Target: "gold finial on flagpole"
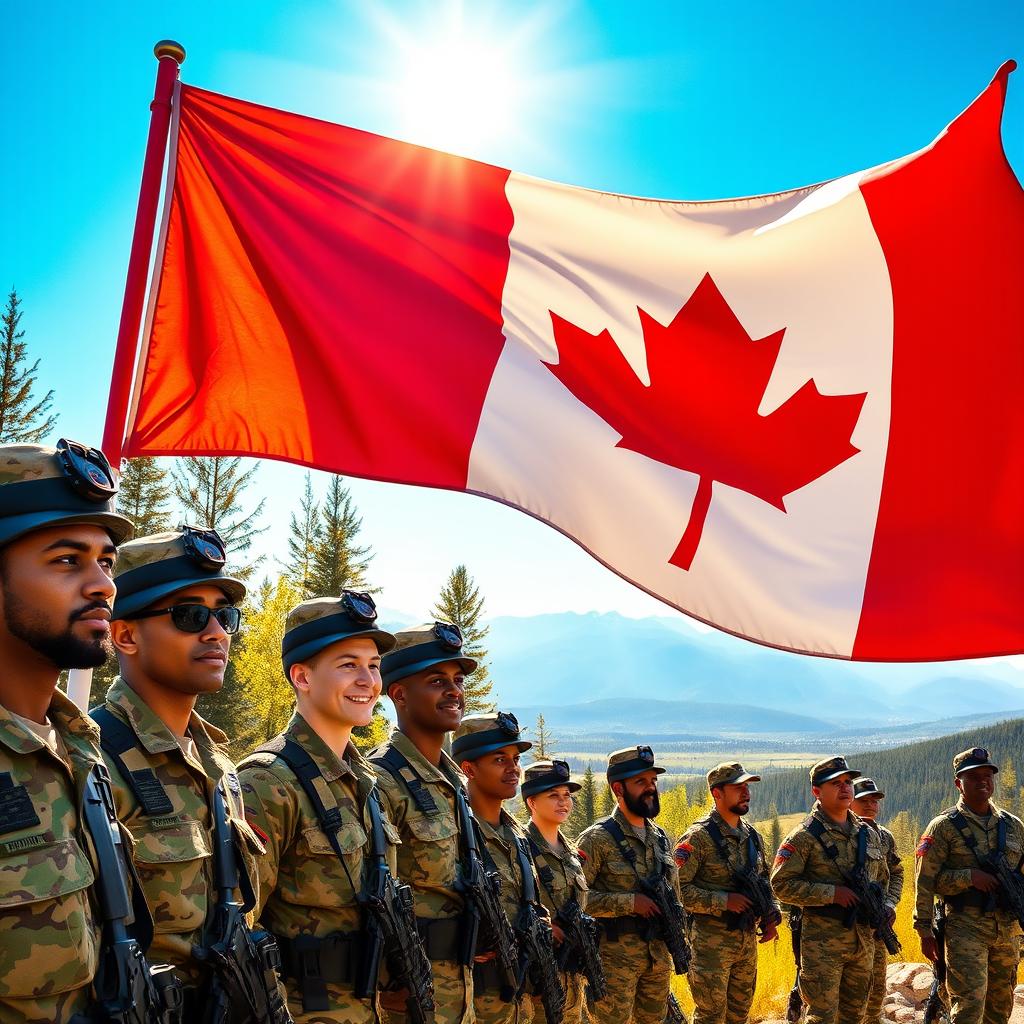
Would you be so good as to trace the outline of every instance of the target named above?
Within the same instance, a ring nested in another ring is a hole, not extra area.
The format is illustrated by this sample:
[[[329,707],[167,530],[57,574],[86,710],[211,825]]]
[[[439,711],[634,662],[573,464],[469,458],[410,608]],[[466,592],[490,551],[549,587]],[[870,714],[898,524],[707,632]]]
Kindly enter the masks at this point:
[[[171,57],[179,65],[183,63],[186,56],[186,52],[183,46],[179,43],[173,40],[161,40],[154,45],[154,54],[158,60],[165,57]]]

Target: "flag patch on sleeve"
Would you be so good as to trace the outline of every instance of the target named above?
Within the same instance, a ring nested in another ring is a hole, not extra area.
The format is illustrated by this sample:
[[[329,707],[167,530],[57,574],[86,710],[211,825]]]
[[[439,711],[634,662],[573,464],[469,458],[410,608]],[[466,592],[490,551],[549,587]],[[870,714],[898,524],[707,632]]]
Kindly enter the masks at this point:
[[[774,862],[774,866],[777,866],[783,863],[795,852],[795,848],[792,844],[787,842],[781,845],[776,855]]]
[[[934,841],[934,837],[927,835],[922,836],[916,849],[916,857],[922,857],[926,856]]]
[[[693,851],[692,845],[688,842],[680,841],[675,848],[674,855],[677,864],[682,865],[689,859]]]

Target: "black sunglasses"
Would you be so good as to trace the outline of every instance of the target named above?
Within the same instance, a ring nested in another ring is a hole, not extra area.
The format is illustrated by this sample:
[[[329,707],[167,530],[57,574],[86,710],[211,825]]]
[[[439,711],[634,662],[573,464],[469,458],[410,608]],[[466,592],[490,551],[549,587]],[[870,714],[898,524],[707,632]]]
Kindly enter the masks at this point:
[[[225,606],[213,608],[198,604],[181,604],[165,608],[140,612],[130,617],[136,619],[148,618],[166,614],[170,615],[174,626],[182,632],[191,633],[199,633],[207,627],[212,615],[227,634],[235,634],[240,627],[241,610],[234,606]]]

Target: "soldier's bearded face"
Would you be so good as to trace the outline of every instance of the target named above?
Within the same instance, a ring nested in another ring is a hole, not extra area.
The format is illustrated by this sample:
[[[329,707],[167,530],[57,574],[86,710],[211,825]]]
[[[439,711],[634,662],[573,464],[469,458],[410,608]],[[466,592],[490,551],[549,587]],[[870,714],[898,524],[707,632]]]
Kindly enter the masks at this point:
[[[405,678],[394,684],[390,691],[400,720],[427,732],[442,733],[456,730],[461,723],[465,708],[465,679],[461,665],[454,661],[440,664]]]
[[[629,812],[639,817],[647,819],[655,818],[660,812],[660,800],[657,788],[657,774],[652,771],[627,779],[622,783],[623,789],[623,800]]]
[[[750,793],[749,786],[745,783],[740,784],[730,784],[722,787],[724,802],[730,813],[740,816],[747,815],[750,805]]]
[[[113,636],[123,673],[130,682],[146,682],[160,688],[188,695],[216,692],[223,686],[231,638],[212,614],[200,633],[188,633],[177,628],[168,614],[149,618],[115,622]],[[202,584],[179,591],[153,605],[153,610],[179,604],[199,604],[211,608],[228,606],[232,603],[220,588],[212,584]]]
[[[379,654],[375,642],[366,636],[338,641],[321,651],[310,663],[292,666],[291,675],[297,694],[300,711],[336,725],[354,727],[367,726],[372,719],[373,710],[382,688]]]
[[[115,589],[112,576],[117,551],[105,530],[93,525],[66,525],[36,531],[9,544],[0,555],[0,595],[4,631],[50,661],[56,669],[90,668],[102,665],[110,654],[109,620]]]

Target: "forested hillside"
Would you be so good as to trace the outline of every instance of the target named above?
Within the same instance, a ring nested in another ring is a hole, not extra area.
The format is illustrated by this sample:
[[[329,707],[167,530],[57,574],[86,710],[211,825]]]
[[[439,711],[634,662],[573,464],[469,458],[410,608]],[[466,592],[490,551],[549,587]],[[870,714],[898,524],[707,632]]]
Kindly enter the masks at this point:
[[[849,758],[850,765],[873,779],[886,794],[882,820],[890,820],[901,812],[907,812],[911,818],[924,823],[941,810],[955,802],[951,762],[954,754],[970,746],[984,746],[1001,769],[997,777],[997,804],[1020,815],[1024,799],[1024,787],[1020,786],[1014,765],[1024,754],[1024,718],[891,749],[858,754]],[[755,790],[758,808],[766,808],[774,804],[780,814],[806,811],[813,801],[806,769],[794,769],[766,776]]]

